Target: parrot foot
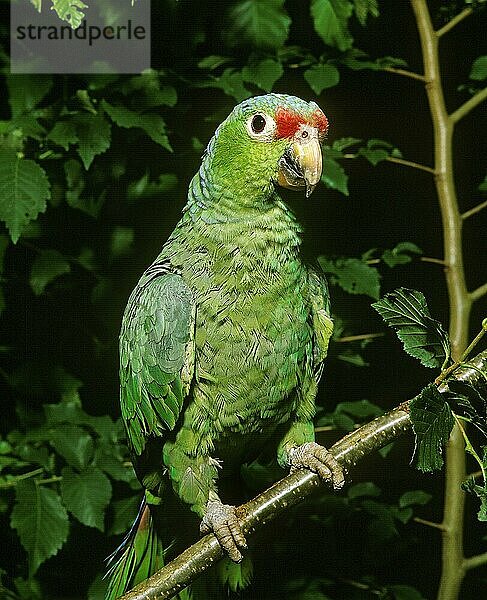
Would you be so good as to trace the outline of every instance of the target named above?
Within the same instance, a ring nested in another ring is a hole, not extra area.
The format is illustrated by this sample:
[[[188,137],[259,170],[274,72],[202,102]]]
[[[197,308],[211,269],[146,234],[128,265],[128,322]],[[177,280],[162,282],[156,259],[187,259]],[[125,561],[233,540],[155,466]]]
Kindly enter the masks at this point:
[[[226,552],[231,560],[236,563],[240,563],[243,557],[239,549],[247,549],[247,543],[239,522],[237,518],[235,507],[230,505],[225,505],[219,500],[209,500],[207,504],[205,514],[200,526],[200,532],[203,534],[213,532],[221,546]]]
[[[299,469],[307,469],[317,474],[325,481],[330,481],[334,489],[338,490],[344,486],[345,480],[345,472],[343,468],[329,451],[324,447],[314,442],[308,442],[292,449],[289,453],[290,472],[292,473]]]

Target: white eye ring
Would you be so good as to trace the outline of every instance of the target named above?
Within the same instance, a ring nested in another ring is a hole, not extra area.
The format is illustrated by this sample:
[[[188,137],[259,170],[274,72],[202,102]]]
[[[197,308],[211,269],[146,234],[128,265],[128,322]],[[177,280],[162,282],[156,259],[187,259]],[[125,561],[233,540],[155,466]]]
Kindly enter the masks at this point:
[[[268,141],[273,138],[276,131],[276,124],[273,118],[264,113],[259,112],[253,114],[247,119],[246,124],[247,131],[252,139],[263,141]]]

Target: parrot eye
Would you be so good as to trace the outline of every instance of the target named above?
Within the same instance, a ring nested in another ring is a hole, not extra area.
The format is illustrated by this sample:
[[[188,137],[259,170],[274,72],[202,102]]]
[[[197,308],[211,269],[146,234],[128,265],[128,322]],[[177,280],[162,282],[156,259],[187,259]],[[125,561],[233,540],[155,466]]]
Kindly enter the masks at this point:
[[[266,123],[265,119],[262,115],[258,114],[252,118],[251,126],[254,133],[260,133],[264,130]]]
[[[276,130],[276,123],[269,115],[261,113],[257,113],[248,118],[246,125],[249,135],[256,140],[264,141],[268,141],[273,137]]]

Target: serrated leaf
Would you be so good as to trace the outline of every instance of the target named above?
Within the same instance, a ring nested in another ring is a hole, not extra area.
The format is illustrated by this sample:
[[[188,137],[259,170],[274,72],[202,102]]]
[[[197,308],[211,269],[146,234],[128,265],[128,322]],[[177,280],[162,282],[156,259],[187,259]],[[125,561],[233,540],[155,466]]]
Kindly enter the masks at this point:
[[[109,503],[112,493],[112,487],[108,478],[96,467],[90,466],[80,473],[76,473],[72,468],[66,467],[62,470],[61,493],[64,504],[69,511],[84,525],[104,531],[104,518],[105,510]]]
[[[70,273],[71,268],[69,262],[63,255],[56,250],[51,249],[41,251],[36,257],[33,263],[29,279],[30,285],[35,295],[41,295],[44,291],[47,285],[57,278],[64,274]]]
[[[114,123],[123,128],[141,128],[152,140],[168,150],[172,151],[166,131],[166,125],[164,119],[159,115],[151,113],[137,113],[123,106],[119,106],[111,105],[103,99],[102,103],[103,107]]]
[[[85,16],[82,11],[88,7],[85,3],[80,0],[52,0],[53,5],[51,9],[55,10],[61,20],[65,21],[70,24],[73,29],[77,29],[79,27]]]
[[[241,0],[231,8],[229,15],[231,25],[228,38],[229,45],[238,45],[243,42],[258,48],[280,48],[288,37],[291,20],[283,8],[284,0]]]
[[[478,485],[474,477],[470,477],[469,479],[462,484],[462,489],[476,496],[480,501],[480,508],[477,514],[478,520],[482,522],[487,522],[487,484],[484,480],[483,485]],[[486,454],[484,450],[484,457],[483,461],[484,471],[487,467]]]
[[[15,119],[21,115],[32,111],[45,97],[52,87],[53,81],[51,75],[31,74],[5,74],[9,95],[9,102],[13,119]]]
[[[319,63],[312,66],[304,72],[304,77],[307,82],[316,95],[320,95],[323,90],[334,86],[338,84],[340,79],[340,75],[338,70],[334,65],[327,63]]]
[[[399,502],[399,507],[404,508],[413,505],[424,505],[428,503],[432,499],[432,495],[422,490],[414,490],[406,492],[400,497]]]
[[[57,493],[53,490],[46,486],[38,485],[32,480],[26,480],[17,482],[16,489],[16,503],[11,515],[11,525],[18,533],[23,546],[29,555],[29,571],[31,578],[43,562],[50,557],[56,554],[66,541],[69,527],[67,513]]]
[[[18,157],[14,150],[0,149],[0,219],[5,222],[10,233],[12,241],[16,243],[27,224],[36,218],[38,214],[46,210],[46,200],[50,198],[50,185],[44,170],[34,161]]]
[[[72,123],[68,121],[58,121],[53,128],[47,135],[47,139],[52,141],[56,144],[62,147],[67,151],[70,145],[74,144],[78,141],[78,137],[76,131],[76,126]]]
[[[482,81],[487,78],[487,55],[484,55],[477,58],[474,62],[471,69],[469,77],[470,79],[478,81]]]
[[[329,157],[325,154],[323,158],[323,168],[321,180],[328,188],[335,189],[347,196],[349,195],[348,186],[348,177],[341,165],[335,160]]]
[[[93,457],[94,446],[92,437],[82,428],[75,425],[68,424],[54,429],[52,433],[51,443],[55,450],[65,459],[67,463],[75,467],[80,470],[84,469]]]
[[[315,30],[325,43],[331,46],[336,47],[342,52],[352,47],[353,39],[348,29],[348,21],[352,13],[352,4],[346,0],[312,0],[311,7],[311,13],[313,20]]]
[[[379,9],[377,0],[353,0],[354,8],[356,16],[361,25],[364,26],[366,25],[367,17],[369,14],[374,17],[379,16]]]
[[[447,442],[454,424],[454,419],[449,406],[434,384],[429,384],[420,394],[411,401],[410,415],[416,439],[417,468],[424,472],[440,469],[443,464],[442,449]]]
[[[410,355],[418,359],[425,367],[440,368],[450,357],[450,343],[448,337],[441,324],[437,321],[431,318],[424,295],[418,291],[405,288],[400,288],[388,294],[372,305],[390,327],[394,328],[399,338],[403,343],[404,350]]]
[[[375,59],[371,59],[364,51],[357,48],[351,48],[345,55],[340,58],[340,62],[350,69],[359,71],[366,69],[376,71],[382,70],[391,67],[407,67],[407,63],[403,59],[387,56]]]
[[[375,299],[379,298],[380,286],[380,276],[377,270],[359,259],[353,258],[344,258],[330,259],[321,255],[318,260],[323,270],[330,275],[329,279],[330,283],[338,285],[350,294],[365,294]]]
[[[245,66],[242,70],[242,77],[244,81],[251,83],[268,92],[272,90],[275,83],[283,74],[283,69],[280,63],[272,59],[264,59],[262,61]]]
[[[138,494],[130,497],[119,500],[112,503],[113,509],[113,522],[110,531],[110,535],[116,535],[127,532],[133,523],[137,515],[140,502],[140,498]]]
[[[105,152],[109,148],[111,139],[111,127],[109,122],[105,119],[101,113],[95,114],[84,113],[76,116],[76,126],[78,138],[78,153],[82,160],[86,170],[88,170],[95,156]]]

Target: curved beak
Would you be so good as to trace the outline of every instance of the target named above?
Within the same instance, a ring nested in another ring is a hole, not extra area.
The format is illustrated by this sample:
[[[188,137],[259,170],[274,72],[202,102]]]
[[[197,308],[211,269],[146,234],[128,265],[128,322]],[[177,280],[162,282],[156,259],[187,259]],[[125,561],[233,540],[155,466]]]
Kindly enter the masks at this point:
[[[317,129],[313,127],[307,127],[302,129],[297,133],[290,146],[287,147],[285,152],[279,162],[278,176],[277,181],[279,185],[286,188],[296,190],[305,187],[306,191],[306,197],[309,197],[320,180],[322,171],[322,151]]]

